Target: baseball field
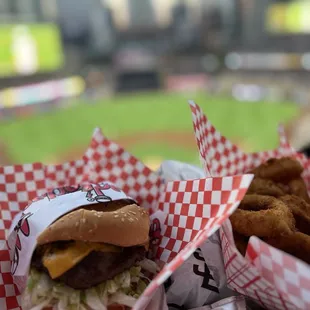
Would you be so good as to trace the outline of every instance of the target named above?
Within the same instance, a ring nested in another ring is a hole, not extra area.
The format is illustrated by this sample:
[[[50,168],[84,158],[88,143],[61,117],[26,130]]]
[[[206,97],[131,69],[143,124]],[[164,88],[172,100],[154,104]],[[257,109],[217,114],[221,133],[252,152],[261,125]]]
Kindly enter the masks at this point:
[[[50,162],[61,162],[81,155],[87,147],[94,128],[100,126],[106,136],[119,143],[139,158],[153,166],[157,165],[162,159],[175,159],[198,164],[198,154],[194,138],[190,109],[186,100],[194,99],[203,109],[209,118],[220,131],[247,151],[269,149],[277,146],[277,138],[276,129],[279,123],[284,123],[291,119],[298,112],[297,107],[289,103],[243,103],[229,98],[207,95],[203,93],[187,94],[149,93],[116,96],[110,99],[98,100],[91,103],[84,101],[76,102],[68,108],[56,110],[47,114],[42,114],[27,118],[0,123],[0,140],[6,144],[11,161],[15,163],[20,163],[37,161]]]

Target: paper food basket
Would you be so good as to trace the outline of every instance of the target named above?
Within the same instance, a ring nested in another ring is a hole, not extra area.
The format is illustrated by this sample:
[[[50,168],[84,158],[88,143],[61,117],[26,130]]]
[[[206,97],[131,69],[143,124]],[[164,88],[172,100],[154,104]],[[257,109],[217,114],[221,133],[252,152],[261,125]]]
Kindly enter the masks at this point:
[[[310,266],[302,261],[268,245],[255,236],[250,238],[245,258],[238,252],[235,245],[230,222],[225,220],[220,231],[225,268],[228,286],[240,293],[254,299],[265,308],[270,309],[310,309]],[[261,152],[246,154],[217,131],[200,108],[195,102],[190,101],[195,135],[201,158],[206,174],[213,177],[243,174],[272,157],[277,158],[285,156],[290,156],[298,159],[304,168],[303,177],[310,191],[310,163],[305,156],[295,151],[287,141],[283,128],[279,128],[280,146],[272,151]]]
[[[79,160],[57,165],[45,165],[38,163],[1,167],[0,174],[0,310],[21,309],[20,288],[23,282],[16,281],[17,277],[11,275],[13,257],[10,253],[7,239],[12,222],[15,216],[14,226],[19,218],[15,218],[28,204],[32,200],[53,189],[76,185],[85,182],[96,184],[105,181],[111,182],[129,196],[136,200],[139,204],[149,211],[152,216],[151,220],[161,224],[160,235],[160,243],[156,254],[159,261],[163,267],[160,273],[154,278],[136,304],[134,309],[167,309],[163,292],[163,283],[194,253],[197,248],[205,243],[209,236],[213,235],[234,211],[238,206],[249,186],[253,175],[242,174],[233,176],[166,182],[157,174],[153,172],[136,158],[127,152],[120,146],[103,136],[100,130],[96,129],[92,138],[91,143],[83,158]],[[230,283],[236,282],[235,275],[229,273],[234,270],[235,262],[230,269],[227,258],[235,249],[228,240],[223,232],[222,241]],[[25,238],[23,225],[34,225],[29,217],[27,222],[23,221],[19,222],[18,234],[20,243],[18,249]],[[238,272],[238,279],[242,279],[244,272]]]

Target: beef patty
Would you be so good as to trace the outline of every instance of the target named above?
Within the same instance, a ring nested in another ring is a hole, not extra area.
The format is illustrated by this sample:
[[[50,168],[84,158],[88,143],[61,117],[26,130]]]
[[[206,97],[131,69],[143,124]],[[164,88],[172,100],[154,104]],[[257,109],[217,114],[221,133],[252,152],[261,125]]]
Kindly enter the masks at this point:
[[[113,278],[113,277],[134,265],[138,261],[144,259],[145,255],[145,248],[141,246],[133,247],[123,248],[123,252],[107,252],[93,251],[86,257],[71,269],[66,272],[54,281],[59,281],[64,283],[70,287],[76,289],[86,289],[97,285],[105,281]],[[48,273],[47,269],[43,266],[42,260],[43,250],[39,247],[35,252],[32,259],[32,266],[38,270]]]

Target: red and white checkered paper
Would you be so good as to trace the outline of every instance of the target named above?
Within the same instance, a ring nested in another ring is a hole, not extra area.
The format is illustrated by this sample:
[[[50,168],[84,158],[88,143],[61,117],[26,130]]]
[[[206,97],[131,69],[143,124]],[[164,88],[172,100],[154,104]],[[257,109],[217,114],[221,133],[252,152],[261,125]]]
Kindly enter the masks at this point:
[[[223,253],[228,285],[240,293],[251,297],[257,301],[264,307],[270,309],[310,309],[310,266],[299,260],[283,252],[268,245],[256,237],[251,237],[245,258],[239,253],[235,246],[230,222],[228,220],[222,226],[220,232]],[[225,176],[245,173],[270,158],[275,157],[291,156],[299,160],[305,169],[303,176],[309,189],[310,183],[310,163],[305,156],[296,152],[288,143],[282,127],[279,130],[280,144],[277,149],[270,151],[253,153],[249,154],[245,153],[223,136],[216,130],[197,104],[190,102],[195,134],[200,154],[206,173],[212,176]]]
[[[237,208],[252,180],[252,175],[244,175],[229,177],[176,182],[169,182],[166,187],[160,177],[149,169],[141,162],[118,145],[104,137],[99,129],[96,129],[89,148],[82,159],[62,164],[45,166],[40,163],[0,168],[0,202],[1,206],[0,227],[1,244],[0,259],[0,310],[22,309],[20,305],[20,296],[10,274],[10,259],[5,237],[14,216],[26,206],[28,201],[43,193],[48,189],[68,185],[73,185],[84,181],[99,182],[104,180],[113,182],[120,188],[154,214],[158,207],[167,213],[166,223],[162,229],[162,240],[159,246],[158,255],[159,260],[165,264],[162,270],[150,284],[133,309],[145,309],[152,298],[156,298],[160,286],[195,250],[202,243],[219,228],[223,221]]]
[[[158,176],[135,157],[126,151],[120,146],[114,142],[108,139],[104,136],[98,127],[94,132],[90,145],[83,157],[83,159],[62,164],[56,165],[49,165],[46,167],[47,175],[48,188],[53,188],[69,184],[78,184],[79,182],[91,180],[94,184],[103,180],[107,180],[113,183],[127,194],[137,200],[138,203],[148,209],[152,213],[154,208],[158,203],[159,196],[164,186],[162,181]]]

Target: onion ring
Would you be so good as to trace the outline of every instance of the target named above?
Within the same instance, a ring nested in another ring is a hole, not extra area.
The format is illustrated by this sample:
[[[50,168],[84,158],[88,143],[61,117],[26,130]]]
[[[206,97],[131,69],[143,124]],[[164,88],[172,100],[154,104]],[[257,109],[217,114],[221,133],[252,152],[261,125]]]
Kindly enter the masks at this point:
[[[299,178],[291,180],[288,184],[289,190],[290,190],[290,194],[297,196],[303,199],[307,202],[310,202],[310,201],[306,185],[302,177],[299,177]]]
[[[281,184],[277,184],[271,180],[258,178],[254,178],[247,192],[247,194],[254,194],[271,196],[278,197],[282,196],[287,194],[283,185]]]
[[[307,235],[300,232],[294,232],[294,233],[284,236],[274,238],[270,238],[263,240],[266,242],[271,245],[300,259],[309,264],[310,264],[310,236]]]
[[[288,157],[284,157],[279,159],[272,158],[266,161],[266,162],[255,168],[251,171],[255,176],[264,179],[269,179],[278,182],[286,184],[291,180],[299,178],[302,172],[303,172],[303,168],[300,163],[296,160],[292,158]]]
[[[255,195],[246,195],[241,202],[238,209],[230,216],[233,229],[238,233],[245,236],[250,236],[254,235],[260,237],[274,237],[291,233],[295,228],[295,221],[292,213],[288,206],[281,201],[271,196]]]
[[[280,200],[286,204],[292,212],[295,219],[296,224],[295,227],[301,232],[310,235],[310,205],[301,198],[293,195],[285,195],[287,196],[280,197]]]

